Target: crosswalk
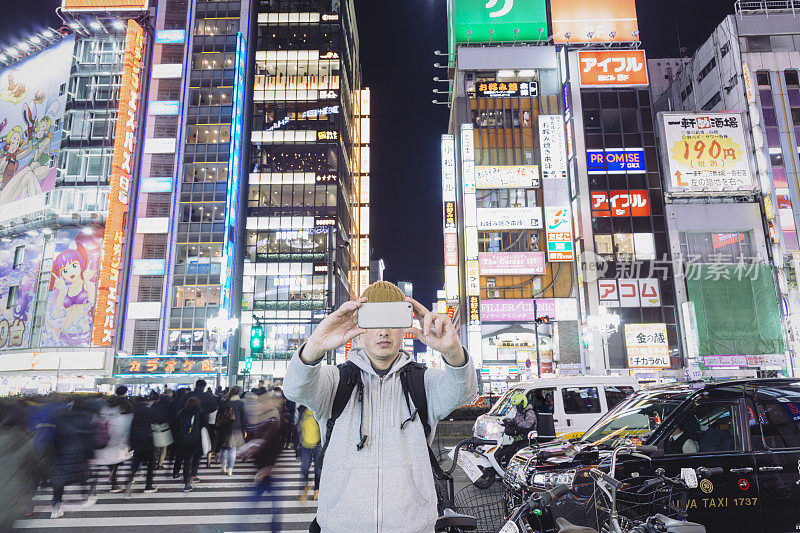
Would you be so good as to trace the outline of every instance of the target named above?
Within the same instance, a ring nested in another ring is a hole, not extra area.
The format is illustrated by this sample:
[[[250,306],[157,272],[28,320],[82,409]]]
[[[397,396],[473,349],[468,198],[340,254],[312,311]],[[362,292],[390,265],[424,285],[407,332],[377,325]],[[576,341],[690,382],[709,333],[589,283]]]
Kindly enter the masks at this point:
[[[273,505],[264,498],[256,504],[252,500],[252,488],[256,468],[251,464],[236,463],[233,476],[224,475],[216,464],[207,469],[203,459],[192,493],[183,493],[183,479],[171,479],[171,469],[163,468],[156,472],[154,484],[158,489],[158,493],[144,494],[144,473],[141,469],[134,482],[132,498],[110,493],[110,482],[106,473],[99,476],[97,490],[97,503],[90,507],[81,507],[82,496],[79,487],[67,487],[64,496],[64,517],[56,519],[50,519],[52,491],[48,488],[41,491],[34,497],[32,514],[16,522],[15,529],[21,531],[71,531],[92,532],[111,531],[115,533],[140,532],[155,533],[159,532],[182,533],[196,532],[271,531]],[[312,498],[305,502],[298,501],[304,487],[300,475],[300,464],[291,450],[278,457],[272,476],[277,501],[272,502],[280,509],[282,531],[307,530],[316,513],[316,502]],[[119,473],[119,480],[127,480],[129,469],[127,465]],[[313,466],[308,480],[313,484]]]

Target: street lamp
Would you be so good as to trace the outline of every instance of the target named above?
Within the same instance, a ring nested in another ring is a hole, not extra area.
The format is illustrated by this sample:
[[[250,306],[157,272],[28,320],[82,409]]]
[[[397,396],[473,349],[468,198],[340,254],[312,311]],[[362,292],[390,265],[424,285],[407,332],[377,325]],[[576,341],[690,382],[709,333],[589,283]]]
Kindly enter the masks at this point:
[[[215,317],[211,317],[206,320],[206,327],[213,340],[213,352],[216,353],[218,360],[217,381],[217,385],[221,387],[222,353],[224,349],[230,357],[229,348],[229,337],[238,329],[239,321],[236,317],[228,317],[222,310],[219,315]]]
[[[610,368],[607,342],[611,335],[619,329],[620,323],[620,316],[610,312],[606,307],[601,306],[598,311],[598,315],[591,315],[587,316],[587,325],[589,329],[600,334],[603,340],[604,357],[606,370]]]

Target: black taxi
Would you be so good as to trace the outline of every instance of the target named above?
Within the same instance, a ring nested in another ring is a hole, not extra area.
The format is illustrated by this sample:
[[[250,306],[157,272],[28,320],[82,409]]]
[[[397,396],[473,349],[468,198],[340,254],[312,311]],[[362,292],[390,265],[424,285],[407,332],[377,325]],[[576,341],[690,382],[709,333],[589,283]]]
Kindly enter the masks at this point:
[[[737,531],[752,533],[784,533],[800,531],[800,379],[754,379],[725,381],[699,381],[645,389],[631,395],[597,422],[579,439],[561,440],[521,450],[510,462],[504,481],[511,505],[529,489],[546,490],[564,482],[572,486],[571,494],[551,508],[553,517],[564,516],[574,523],[598,528],[598,514],[592,499],[596,492],[587,471],[593,466],[606,464],[614,446],[631,442],[658,447],[649,460],[630,458],[617,464],[616,478],[622,479],[663,468],[669,476],[679,476],[682,468],[723,467],[723,474],[703,480],[688,495],[688,519],[705,525],[709,533],[726,533]]]

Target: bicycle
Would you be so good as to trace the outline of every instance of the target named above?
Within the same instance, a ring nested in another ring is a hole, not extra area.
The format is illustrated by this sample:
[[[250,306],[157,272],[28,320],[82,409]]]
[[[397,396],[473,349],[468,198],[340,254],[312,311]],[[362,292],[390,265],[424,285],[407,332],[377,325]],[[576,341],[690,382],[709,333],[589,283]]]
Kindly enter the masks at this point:
[[[505,524],[498,533],[525,533],[533,531],[528,522],[530,515],[537,517],[554,502],[558,500],[570,492],[570,488],[568,485],[562,484],[548,491],[536,493],[525,501],[512,512]],[[543,530],[540,522],[538,531]]]
[[[664,470],[660,468],[655,471],[656,477],[648,479],[640,476],[634,479],[637,486],[630,486],[625,482],[614,478],[617,455],[622,454],[651,459],[639,452],[651,452],[656,449],[650,446],[628,447],[622,446],[614,452],[608,474],[597,468],[590,469],[590,474],[609,502],[607,509],[608,515],[607,520],[601,527],[602,533],[706,533],[703,525],[687,521],[687,489],[692,488],[683,474],[673,477],[666,476]],[[559,533],[598,533],[594,528],[573,525],[564,518],[557,518],[556,523]],[[708,468],[702,467],[697,469],[697,474],[703,477],[711,477],[722,473],[722,468]],[[618,503],[621,493],[627,497],[628,506],[624,515],[619,512]],[[681,499],[678,506],[673,506],[672,491],[677,488],[681,491]],[[691,474],[684,474],[689,478],[694,476],[693,485],[697,481],[693,469]],[[653,510],[660,506],[664,514]],[[676,518],[670,517],[665,513],[674,513]]]
[[[454,481],[452,474],[457,466],[460,449],[465,446],[469,449],[473,449],[479,446],[490,444],[495,442],[477,438],[470,438],[460,442],[455,446],[452,463],[447,470],[443,470],[435,475],[436,489],[439,501],[440,515],[436,522],[435,531],[447,533],[460,533],[466,531],[474,531],[478,529],[478,519],[473,516],[456,512]]]

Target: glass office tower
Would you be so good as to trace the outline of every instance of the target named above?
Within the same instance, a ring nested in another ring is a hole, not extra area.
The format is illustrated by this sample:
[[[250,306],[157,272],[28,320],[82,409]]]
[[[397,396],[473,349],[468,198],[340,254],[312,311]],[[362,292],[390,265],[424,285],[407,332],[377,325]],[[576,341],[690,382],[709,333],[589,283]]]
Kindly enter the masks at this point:
[[[369,278],[369,92],[361,88],[357,30],[352,2],[335,0],[264,0],[259,3],[255,31],[254,76],[244,261],[242,301],[242,339],[249,339],[251,325],[258,323],[265,329],[264,354],[254,354],[244,345],[245,355],[253,358],[250,379],[283,377],[290,355],[311,333],[313,328],[329,311],[359,293]]]

